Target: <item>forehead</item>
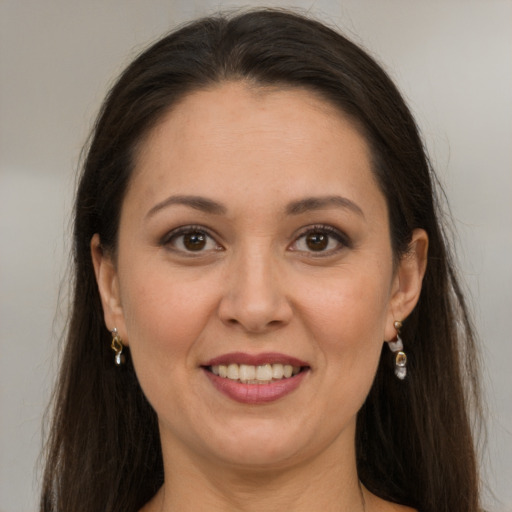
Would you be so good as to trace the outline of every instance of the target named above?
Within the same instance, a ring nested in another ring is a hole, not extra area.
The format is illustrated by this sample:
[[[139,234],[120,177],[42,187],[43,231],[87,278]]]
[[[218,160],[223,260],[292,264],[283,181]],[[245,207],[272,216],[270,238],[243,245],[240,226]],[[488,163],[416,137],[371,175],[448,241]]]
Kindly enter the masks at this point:
[[[209,89],[193,92],[172,108],[150,132],[139,148],[131,189],[136,190],[138,195],[156,200],[166,193],[216,194],[220,200],[232,200],[249,192],[255,197],[279,190],[283,196],[324,194],[337,187],[346,195],[360,195],[362,191],[379,193],[371,168],[371,160],[368,145],[353,122],[338,109],[314,93],[306,90],[293,88],[281,89],[249,86],[244,82],[222,84]]]
[[[193,142],[197,145],[215,147],[219,143],[231,146],[238,145],[254,146],[253,135],[273,137],[283,141],[283,148],[305,139],[318,144],[322,139],[327,145],[335,140],[325,134],[327,129],[332,135],[353,132],[353,143],[357,137],[364,152],[367,148],[366,142],[360,134],[355,121],[353,121],[338,108],[315,92],[301,88],[252,85],[246,82],[226,82],[190,93],[170,109],[150,131],[142,144],[139,156],[143,159],[147,149],[158,150],[158,144],[165,139],[165,145],[174,142],[176,147]],[[320,137],[313,137],[313,132],[317,133]]]

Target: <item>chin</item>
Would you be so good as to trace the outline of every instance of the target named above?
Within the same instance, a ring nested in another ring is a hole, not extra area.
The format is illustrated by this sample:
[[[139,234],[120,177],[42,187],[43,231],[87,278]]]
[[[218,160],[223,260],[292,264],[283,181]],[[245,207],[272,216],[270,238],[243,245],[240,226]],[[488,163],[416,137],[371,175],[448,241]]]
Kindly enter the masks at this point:
[[[249,470],[261,470],[280,469],[293,465],[308,457],[308,453],[313,453],[318,448],[314,442],[315,436],[307,434],[304,429],[299,429],[297,425],[291,425],[289,421],[287,425],[277,424],[270,425],[270,419],[257,425],[240,424],[217,437],[216,442],[209,438],[209,447],[204,447],[211,451],[214,446],[216,462],[222,462],[241,470],[245,467]]]
[[[256,444],[239,445],[221,454],[221,462],[229,466],[235,467],[239,470],[255,471],[262,470],[268,471],[273,469],[277,470],[299,463],[300,457],[297,451],[297,446],[289,440],[280,445],[276,443],[270,446],[262,443]]]

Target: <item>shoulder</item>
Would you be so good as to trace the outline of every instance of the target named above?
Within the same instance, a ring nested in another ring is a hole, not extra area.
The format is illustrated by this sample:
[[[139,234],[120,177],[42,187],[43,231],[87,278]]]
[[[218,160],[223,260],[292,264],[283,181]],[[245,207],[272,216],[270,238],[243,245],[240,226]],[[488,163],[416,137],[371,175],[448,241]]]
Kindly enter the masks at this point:
[[[418,512],[418,510],[406,506],[394,504],[389,504],[392,506],[389,510],[389,512]]]
[[[389,502],[382,500],[380,500],[382,503],[374,509],[370,509],[371,511],[375,510],[375,512],[418,512],[418,510],[402,505],[397,504]]]
[[[417,510],[406,506],[390,502],[376,496],[365,489],[365,499],[368,512],[418,512]]]

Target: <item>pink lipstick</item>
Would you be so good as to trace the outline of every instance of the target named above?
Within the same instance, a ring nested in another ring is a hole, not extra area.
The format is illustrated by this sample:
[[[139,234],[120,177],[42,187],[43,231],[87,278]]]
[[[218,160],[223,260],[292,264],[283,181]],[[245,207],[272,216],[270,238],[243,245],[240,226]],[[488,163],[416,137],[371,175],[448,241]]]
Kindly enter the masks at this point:
[[[212,359],[202,366],[206,375],[215,388],[222,393],[235,401],[248,404],[263,404],[277,400],[287,395],[296,389],[304,379],[310,368],[306,362],[283,354],[276,353],[250,354],[237,352],[223,355]]]

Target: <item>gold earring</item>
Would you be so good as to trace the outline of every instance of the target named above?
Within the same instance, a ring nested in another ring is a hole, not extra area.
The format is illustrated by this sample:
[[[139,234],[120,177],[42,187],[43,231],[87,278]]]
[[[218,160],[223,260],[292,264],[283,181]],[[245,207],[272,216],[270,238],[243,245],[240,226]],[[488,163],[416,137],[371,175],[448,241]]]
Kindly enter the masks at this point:
[[[397,335],[394,340],[388,341],[388,345],[390,349],[395,355],[395,367],[394,372],[397,378],[401,380],[405,379],[407,372],[407,357],[403,349],[403,343],[400,334],[402,326],[402,321],[395,321],[394,324],[395,330],[397,331]]]
[[[112,336],[111,348],[116,353],[114,358],[115,364],[119,366],[125,363],[125,357],[123,353],[122,355],[123,347],[122,340],[118,333],[117,328],[114,327],[111,332]]]

